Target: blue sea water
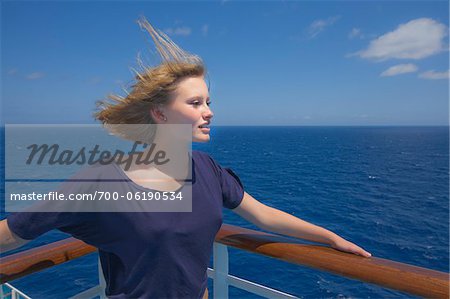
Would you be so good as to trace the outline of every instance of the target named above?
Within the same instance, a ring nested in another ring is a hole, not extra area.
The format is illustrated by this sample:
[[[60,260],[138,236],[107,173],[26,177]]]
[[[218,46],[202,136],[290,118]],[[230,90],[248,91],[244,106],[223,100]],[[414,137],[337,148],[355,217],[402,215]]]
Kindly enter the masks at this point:
[[[208,152],[222,165],[232,168],[240,177],[247,192],[266,204],[283,210],[307,221],[323,226],[364,247],[375,256],[446,272],[449,268],[449,127],[213,127],[212,140],[209,144],[194,144],[194,149]],[[382,297],[409,298],[413,296],[390,290],[234,249],[230,249],[230,273],[304,298],[378,298]],[[97,256],[93,254],[83,258],[16,280],[11,283],[34,298],[66,298],[97,284]],[[53,231],[27,244],[24,249],[46,244],[68,236],[58,231]],[[250,228],[256,228],[229,211],[225,211],[225,222]],[[260,297],[230,287],[230,298],[256,298]]]

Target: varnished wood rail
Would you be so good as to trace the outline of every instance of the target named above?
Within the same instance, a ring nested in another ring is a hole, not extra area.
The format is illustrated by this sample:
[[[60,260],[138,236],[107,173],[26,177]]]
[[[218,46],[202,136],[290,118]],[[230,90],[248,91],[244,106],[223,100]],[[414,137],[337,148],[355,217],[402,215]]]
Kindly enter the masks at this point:
[[[442,272],[375,257],[366,258],[338,251],[329,247],[297,243],[290,239],[283,237],[230,225],[223,225],[216,237],[216,241],[225,245],[276,258],[287,262],[333,273],[339,275],[416,295],[429,298],[449,298],[449,273]]]
[[[287,262],[333,273],[339,275],[420,296],[431,298],[449,298],[449,274],[380,258],[373,257],[365,258],[350,254],[341,252],[325,246],[302,244],[287,238],[230,225],[224,224],[216,237],[216,242],[229,246],[279,259]],[[73,238],[69,238],[64,240],[4,257],[0,259],[0,283],[4,283],[94,252],[95,248]]]
[[[96,248],[74,238],[69,238],[49,244],[0,258],[0,284],[22,277],[26,276],[32,273],[40,271],[86,255],[96,251]]]

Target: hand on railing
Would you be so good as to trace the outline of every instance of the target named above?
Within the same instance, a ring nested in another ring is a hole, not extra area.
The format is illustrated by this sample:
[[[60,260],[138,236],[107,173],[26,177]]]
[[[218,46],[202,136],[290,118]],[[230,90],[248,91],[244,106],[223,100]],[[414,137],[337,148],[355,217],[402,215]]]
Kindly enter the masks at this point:
[[[337,238],[330,244],[332,248],[342,251],[346,252],[351,253],[365,257],[372,257],[371,253],[370,253],[366,251],[362,248],[355,244],[346,240],[341,237],[337,236]]]

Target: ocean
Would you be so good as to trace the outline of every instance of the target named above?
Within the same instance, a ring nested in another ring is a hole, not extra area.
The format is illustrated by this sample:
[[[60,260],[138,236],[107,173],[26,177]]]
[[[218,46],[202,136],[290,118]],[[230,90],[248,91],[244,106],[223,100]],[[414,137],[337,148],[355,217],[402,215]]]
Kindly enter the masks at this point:
[[[274,207],[331,230],[370,251],[374,256],[449,273],[449,127],[213,127],[209,144],[193,144],[193,149],[207,152],[223,166],[232,168],[239,176],[247,192],[265,204]],[[281,290],[303,298],[415,298],[410,295],[261,256],[229,248],[230,274]],[[97,284],[97,256],[93,254],[11,282],[15,286],[33,298],[64,298],[72,296]],[[52,231],[29,243],[21,250],[43,245],[68,236],[58,231]],[[253,229],[258,228],[225,209],[223,222]],[[261,297],[230,287],[230,298],[257,298]],[[212,294],[212,285],[210,280],[210,294]]]

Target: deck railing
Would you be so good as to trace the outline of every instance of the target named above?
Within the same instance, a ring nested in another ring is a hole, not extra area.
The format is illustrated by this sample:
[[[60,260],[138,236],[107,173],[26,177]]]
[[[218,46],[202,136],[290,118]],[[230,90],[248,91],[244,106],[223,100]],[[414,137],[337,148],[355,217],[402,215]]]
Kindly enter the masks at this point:
[[[231,285],[265,297],[274,298],[296,298],[294,296],[232,276],[228,272],[228,246],[279,259],[291,263],[301,265],[370,283],[411,294],[429,298],[449,298],[449,274],[380,258],[373,257],[365,258],[341,252],[328,247],[302,244],[288,238],[266,233],[224,224],[216,237],[214,248],[214,269],[208,269],[208,276],[214,279],[214,298],[228,298],[228,286]],[[4,257],[0,259],[0,284],[4,283],[94,252],[95,248],[73,238],[69,238],[64,240]],[[102,285],[83,292],[83,294],[98,295]]]

